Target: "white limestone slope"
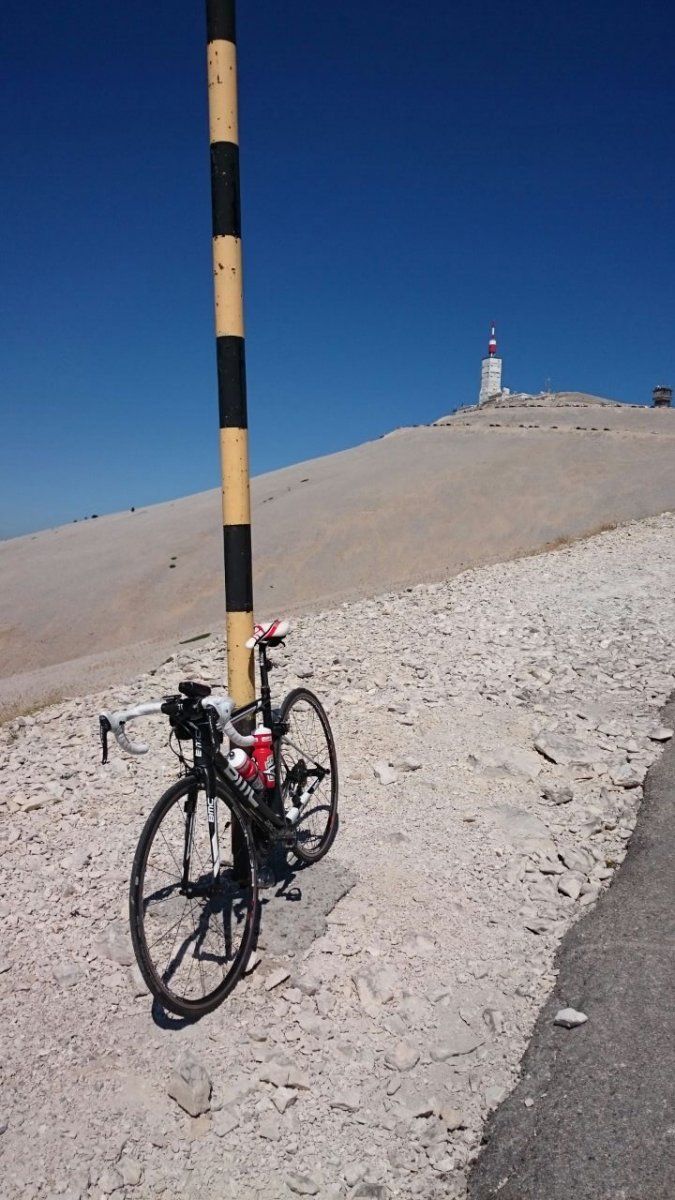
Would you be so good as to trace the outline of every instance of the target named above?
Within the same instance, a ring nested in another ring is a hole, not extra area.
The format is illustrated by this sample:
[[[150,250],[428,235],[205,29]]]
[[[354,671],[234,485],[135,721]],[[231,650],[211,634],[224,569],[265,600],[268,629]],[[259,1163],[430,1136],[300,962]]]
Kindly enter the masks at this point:
[[[304,611],[411,584],[447,578],[466,567],[508,559],[621,522],[675,508],[675,413],[618,406],[587,406],[504,408],[459,413],[435,426],[402,430],[371,443],[265,475],[253,480],[253,521],[256,607],[258,615]],[[52,697],[91,690],[156,664],[183,639],[223,627],[222,537],[219,494],[213,491],[136,511],[118,514],[0,543],[0,716]]]
[[[263,961],[220,1010],[196,1025],[173,1029],[153,1023],[150,1005],[132,978],[124,914],[131,859],[142,821],[175,765],[159,723],[150,732],[153,754],[99,766],[95,715],[100,706],[157,695],[188,673],[220,682],[224,660],[219,640],[187,647],[160,671],[118,688],[53,707],[0,728],[0,859],[2,863],[0,1009],[3,1032],[2,1193],[9,1200],[117,1197],[278,1200],[289,1195],[460,1198],[486,1113],[512,1085],[540,1003],[551,986],[553,956],[562,934],[608,884],[623,857],[641,795],[641,779],[660,748],[659,708],[674,687],[675,517],[664,514],[534,558],[469,571],[453,579],[389,593],[299,619],[275,679],[284,688],[302,678],[325,698],[337,738],[342,777],[340,834],[328,859],[295,879],[301,898],[277,897],[263,917]],[[170,1072],[188,1050],[212,1077],[211,1111],[190,1119],[167,1094]],[[317,937],[308,900],[356,879]],[[285,949],[269,940],[275,919],[284,919]],[[268,992],[264,984],[281,965],[289,976]]]

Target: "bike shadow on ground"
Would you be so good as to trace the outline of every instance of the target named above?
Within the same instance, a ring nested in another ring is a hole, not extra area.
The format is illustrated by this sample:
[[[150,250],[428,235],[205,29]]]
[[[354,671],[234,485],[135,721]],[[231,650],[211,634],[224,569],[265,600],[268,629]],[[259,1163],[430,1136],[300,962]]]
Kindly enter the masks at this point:
[[[302,888],[302,878],[309,865],[298,861],[290,862],[285,858],[280,857],[274,864],[275,883],[269,887],[260,890],[261,907],[263,911],[277,900],[282,900],[295,903],[301,901],[303,897]]]
[[[202,1019],[200,1016],[190,1017],[181,1017],[166,1010],[157,998],[153,998],[151,1009],[152,1020],[160,1029],[177,1031],[198,1023]]]
[[[302,879],[309,865],[298,861],[292,863],[280,855],[274,863],[275,884],[260,891],[260,903],[251,953],[257,952],[265,914],[274,910],[279,902],[298,903],[303,900]],[[202,1016],[182,1017],[167,1011],[158,999],[154,997],[151,1008],[152,1022],[163,1030],[178,1031],[201,1021]]]

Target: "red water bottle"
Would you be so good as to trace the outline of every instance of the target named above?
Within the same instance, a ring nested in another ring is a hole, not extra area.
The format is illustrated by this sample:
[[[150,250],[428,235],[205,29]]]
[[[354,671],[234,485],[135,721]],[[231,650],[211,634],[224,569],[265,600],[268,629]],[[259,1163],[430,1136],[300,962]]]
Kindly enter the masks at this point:
[[[264,726],[260,726],[254,730],[255,745],[252,749],[252,756],[256,763],[259,772],[267,789],[273,789],[275,785],[275,768],[272,735],[271,730]]]

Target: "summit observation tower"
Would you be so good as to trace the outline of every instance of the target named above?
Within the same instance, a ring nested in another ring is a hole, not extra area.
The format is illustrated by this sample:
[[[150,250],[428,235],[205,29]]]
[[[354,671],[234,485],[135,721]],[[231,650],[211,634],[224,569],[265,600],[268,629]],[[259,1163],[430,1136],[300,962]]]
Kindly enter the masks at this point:
[[[479,405],[502,393],[502,359],[498,356],[495,326],[494,322],[491,327],[487,356],[482,360],[480,393],[478,401]]]

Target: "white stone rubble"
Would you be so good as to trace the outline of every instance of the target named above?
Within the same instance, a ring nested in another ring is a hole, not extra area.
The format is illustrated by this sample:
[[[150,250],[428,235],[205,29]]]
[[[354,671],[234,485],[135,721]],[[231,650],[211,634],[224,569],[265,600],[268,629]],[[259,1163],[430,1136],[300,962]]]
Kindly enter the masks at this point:
[[[558,1011],[554,1019],[554,1024],[570,1029],[578,1027],[584,1024],[588,1021],[588,1016],[582,1012],[570,1007],[568,1007]]]
[[[70,700],[0,727],[0,914],[3,931],[0,996],[3,1035],[2,1192],[7,1200],[149,1198],[280,1200],[287,1196],[461,1198],[487,1113],[512,1088],[535,1018],[554,982],[554,954],[563,934],[609,884],[626,851],[648,769],[673,731],[661,728],[659,710],[673,689],[675,518],[666,514],[539,556],[468,572],[450,581],[351,603],[298,620],[272,679],[284,691],[305,677],[325,701],[335,732],[341,767],[341,829],[329,860],[308,870],[319,881],[342,869],[357,881],[309,936],[304,907],[288,893],[269,902],[284,907],[284,943],[270,952],[264,914],[257,964],[220,1009],[194,1025],[155,1013],[131,960],[126,917],[128,879],[139,830],[151,806],[175,773],[162,721],[143,725],[154,753],[130,761],[114,747],[109,769],[99,765],[97,710],[159,696],[188,674],[222,687],[225,660],[218,638],[182,648],[154,673],[100,695]],[[301,894],[310,874],[299,871],[294,882]]]

